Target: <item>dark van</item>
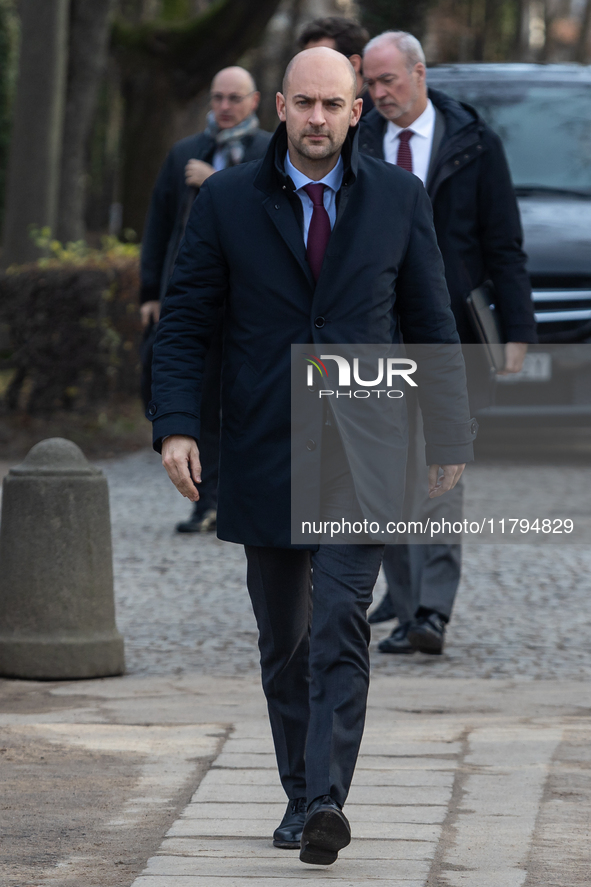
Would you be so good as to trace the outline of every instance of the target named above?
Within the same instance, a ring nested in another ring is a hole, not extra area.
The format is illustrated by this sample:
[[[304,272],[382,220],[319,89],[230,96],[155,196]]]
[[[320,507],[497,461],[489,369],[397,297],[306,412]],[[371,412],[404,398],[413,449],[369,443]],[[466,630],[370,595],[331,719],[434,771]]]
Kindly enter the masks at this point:
[[[487,411],[491,418],[512,420],[522,417],[543,423],[553,416],[570,424],[591,423],[591,66],[518,64],[458,64],[437,66],[428,70],[428,84],[476,108],[483,118],[502,137],[520,206],[540,344],[530,350],[522,375],[501,378],[497,391],[496,406]]]

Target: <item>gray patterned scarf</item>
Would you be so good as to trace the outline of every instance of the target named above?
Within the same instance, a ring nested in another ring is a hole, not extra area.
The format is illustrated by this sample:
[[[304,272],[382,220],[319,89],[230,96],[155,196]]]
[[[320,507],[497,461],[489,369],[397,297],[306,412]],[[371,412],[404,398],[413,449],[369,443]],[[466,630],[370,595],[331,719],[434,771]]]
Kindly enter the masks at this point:
[[[207,124],[205,132],[215,140],[217,150],[221,152],[224,157],[226,167],[238,165],[243,161],[245,149],[241,140],[247,135],[255,133],[259,128],[259,120],[254,112],[234,127],[221,130],[215,120],[214,112],[210,111],[207,116]]]

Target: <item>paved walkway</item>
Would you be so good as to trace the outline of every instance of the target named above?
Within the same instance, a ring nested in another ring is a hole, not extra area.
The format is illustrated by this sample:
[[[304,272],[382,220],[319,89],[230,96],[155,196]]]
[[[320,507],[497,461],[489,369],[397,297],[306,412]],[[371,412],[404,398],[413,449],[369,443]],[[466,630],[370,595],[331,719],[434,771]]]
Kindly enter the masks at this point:
[[[365,737],[346,812],[352,824],[353,842],[330,868],[302,865],[296,852],[273,850],[270,837],[286,806],[276,772],[259,677],[255,627],[244,585],[243,550],[208,536],[176,536],[171,529],[190,509],[164,477],[155,455],[145,452],[104,465],[110,483],[118,623],[126,637],[127,676],[108,680],[56,683],[0,681],[0,778],[4,786],[0,815],[0,884],[7,887],[290,887],[298,881],[335,882],[343,887],[363,887],[370,882],[415,887],[588,887],[591,828],[591,609],[588,604],[591,550],[581,546],[471,547],[465,549],[464,578],[444,657],[383,657],[372,644],[373,675]],[[376,640],[392,629],[387,624],[373,633]]]
[[[19,750],[18,771],[7,784],[0,825],[8,841],[0,867],[0,882],[8,887],[247,887],[287,887],[298,881],[335,882],[343,887],[362,887],[371,882],[412,887],[581,887],[588,884],[591,813],[591,692],[582,682],[536,682],[376,677],[373,683],[362,751],[346,811],[352,824],[353,842],[330,868],[301,865],[296,852],[273,850],[270,837],[286,806],[276,773],[261,690],[254,680],[193,675],[168,678],[131,677],[50,685],[0,683],[2,697],[15,693],[0,718],[0,734],[5,751]],[[26,751],[33,741],[42,752],[28,764],[35,781],[25,792]],[[55,855],[51,863],[38,858],[44,843]],[[56,756],[54,779],[46,779],[52,755]],[[21,849],[10,864],[5,859],[14,847]]]
[[[302,866],[296,854],[273,849],[268,838],[284,813],[285,801],[277,780],[271,742],[265,727],[257,722],[241,722],[193,797],[134,887],[210,887],[243,887],[254,884],[279,887],[286,882],[330,879],[331,883],[352,887],[372,880],[408,887],[424,887],[434,865],[439,874],[446,869],[445,882],[452,887],[520,887],[527,877],[526,865],[549,762],[561,738],[560,728],[507,723],[472,728],[457,720],[434,728],[426,717],[409,723],[376,723],[367,730],[347,808],[354,838],[332,868]],[[454,817],[452,842],[442,842],[447,819]],[[454,790],[464,796],[465,810],[455,811]]]

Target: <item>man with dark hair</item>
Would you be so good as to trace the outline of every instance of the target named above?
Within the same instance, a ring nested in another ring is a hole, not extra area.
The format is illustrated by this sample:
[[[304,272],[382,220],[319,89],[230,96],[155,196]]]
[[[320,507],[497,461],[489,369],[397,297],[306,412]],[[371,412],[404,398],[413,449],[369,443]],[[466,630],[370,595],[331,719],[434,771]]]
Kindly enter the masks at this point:
[[[428,87],[425,56],[419,40],[405,31],[388,31],[372,39],[365,47],[363,61],[364,77],[375,104],[375,110],[365,118],[360,131],[360,151],[405,169],[421,179],[432,202],[435,229],[444,264],[451,304],[462,343],[477,343],[468,315],[466,297],[489,278],[494,285],[494,301],[505,339],[505,374],[521,370],[528,343],[536,342],[535,322],[518,207],[501,141],[474,109]],[[459,544],[402,544],[385,546],[384,567],[388,584],[387,594],[369,621],[375,623],[398,617],[399,623],[390,636],[379,643],[379,650],[390,654],[441,653],[460,579],[461,549]],[[406,483],[410,491],[424,487],[424,473],[418,459],[411,459]],[[453,502],[461,510],[462,487],[457,485],[453,494],[437,506],[445,519]],[[422,519],[435,518],[434,505],[424,496],[412,504]],[[422,449],[419,410],[414,412],[414,449]],[[472,392],[472,408],[478,408],[474,393],[481,399],[487,392]]]
[[[154,188],[142,246],[140,308],[142,321],[146,332],[142,349],[142,396],[146,405],[151,397],[151,380],[152,349],[162,300],[172,273],[191,207],[203,183],[217,171],[263,157],[272,134],[260,130],[256,111],[261,98],[251,74],[243,68],[234,66],[218,71],[211,84],[210,107],[205,131],[183,139],[175,144],[165,160]],[[178,533],[215,531],[218,480],[221,347],[221,323],[213,339],[206,365],[202,402],[202,436],[201,443],[204,471],[199,498],[195,504],[190,518],[177,524]]]
[[[184,243],[166,296],[155,347],[153,399],[146,411],[153,422],[154,444],[173,483],[184,496],[195,502],[201,472],[199,403],[203,364],[219,307],[224,303],[222,417],[218,537],[245,545],[248,589],[258,624],[262,674],[280,776],[289,801],[284,819],[274,834],[275,847],[299,849],[302,862],[329,866],[350,840],[350,827],[343,812],[363,733],[369,676],[367,611],[383,553],[383,544],[291,544],[292,423],[291,418],[291,351],[294,344],[323,348],[333,342],[398,344],[402,327],[408,342],[431,342],[437,355],[443,342],[452,346],[433,392],[417,369],[427,428],[431,496],[437,497],[453,488],[471,455],[476,426],[470,421],[463,363],[426,195],[419,181],[399,168],[358,155],[356,130],[361,112],[353,68],[343,55],[323,46],[302,52],[291,61],[276,105],[281,122],[263,160],[224,171],[208,179],[191,211]],[[297,446],[306,481],[312,478],[312,499],[324,496],[325,512],[342,504],[342,474],[317,483],[328,441],[339,441],[345,462],[347,440],[324,412],[324,402],[313,396],[309,423]],[[386,470],[392,472],[400,436],[386,437]],[[398,492],[392,510],[401,510]],[[259,803],[261,818],[269,812]]]
[[[298,39],[298,46],[301,50],[321,46],[326,46],[346,56],[351,63],[355,71],[357,84],[357,96],[363,99],[362,117],[373,109],[374,105],[369,93],[365,90],[362,72],[362,59],[364,48],[369,39],[369,34],[366,29],[353,19],[339,16],[329,16],[312,20],[305,26]]]

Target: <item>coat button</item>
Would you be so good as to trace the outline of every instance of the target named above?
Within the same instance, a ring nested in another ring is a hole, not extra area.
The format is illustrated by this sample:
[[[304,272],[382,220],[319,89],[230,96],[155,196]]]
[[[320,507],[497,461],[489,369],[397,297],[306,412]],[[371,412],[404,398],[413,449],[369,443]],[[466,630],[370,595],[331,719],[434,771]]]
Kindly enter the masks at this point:
[[[465,160],[468,160],[469,159],[469,155],[467,154],[465,154],[464,157]]]
[[[279,204],[275,204],[274,208],[276,209],[274,210],[278,210],[280,209],[280,205]]]
[[[480,144],[477,145],[477,150],[482,150],[482,145]]]
[[[306,445],[307,450],[310,451],[314,451],[316,448],[316,443],[313,439],[308,439]]]
[[[157,407],[155,403],[150,403],[148,407],[148,414],[151,416],[155,415],[157,411]]]
[[[314,325],[317,329],[321,329],[325,324],[325,320],[323,316],[319,316],[314,320]]]
[[[472,421],[470,428],[470,430],[473,435],[476,434],[478,428],[478,424],[476,421]]]
[[[459,160],[455,160],[454,163],[454,165],[458,166],[460,163],[460,161]]]

